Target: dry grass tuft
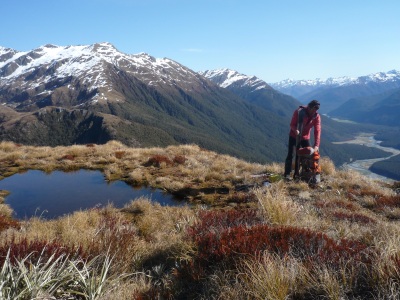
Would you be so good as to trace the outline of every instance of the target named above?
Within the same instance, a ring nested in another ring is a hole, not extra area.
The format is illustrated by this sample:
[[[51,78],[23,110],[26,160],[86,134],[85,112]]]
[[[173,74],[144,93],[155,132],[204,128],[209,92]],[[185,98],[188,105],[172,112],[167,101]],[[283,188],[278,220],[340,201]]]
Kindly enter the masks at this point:
[[[0,143],[0,151],[7,152],[11,152],[15,151],[15,149],[19,146],[17,145],[13,142],[10,142],[4,141]]]
[[[11,215],[12,217],[13,211],[8,205],[1,203],[0,206],[0,217],[9,217],[10,219]]]
[[[289,225],[295,223],[298,219],[300,207],[288,197],[285,186],[283,182],[278,182],[280,183],[274,185],[270,188],[261,188],[254,191],[264,217],[267,223],[278,225]]]
[[[325,175],[335,175],[336,171],[336,169],[332,160],[327,157],[322,157],[320,160],[321,172]]]
[[[263,166],[266,170],[267,173],[280,174],[282,174],[284,167],[283,163],[278,163],[274,162],[272,163],[265,167],[266,166]]]
[[[273,299],[280,300],[288,299],[293,292],[301,290],[307,273],[306,269],[298,262],[294,259],[288,256],[283,259],[274,255],[267,253],[263,253],[259,259],[249,259],[242,261],[239,267],[240,273],[239,278],[241,286],[248,298],[253,299]]]

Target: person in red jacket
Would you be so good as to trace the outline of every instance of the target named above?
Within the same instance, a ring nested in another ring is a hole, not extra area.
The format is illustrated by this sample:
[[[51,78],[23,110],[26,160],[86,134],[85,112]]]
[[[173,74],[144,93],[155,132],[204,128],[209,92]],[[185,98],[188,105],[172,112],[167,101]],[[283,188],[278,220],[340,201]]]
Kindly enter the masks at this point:
[[[317,111],[320,107],[320,103],[316,100],[311,100],[306,107],[302,106],[295,110],[292,117],[290,125],[289,141],[288,152],[285,162],[285,166],[284,177],[289,180],[292,167],[293,154],[295,148],[309,147],[311,146],[310,141],[311,129],[314,128],[314,151],[318,151],[320,146],[321,124],[321,120],[320,116]],[[297,155],[295,165],[297,166],[298,162]],[[295,174],[294,173],[294,177],[298,176],[300,174]],[[295,167],[295,173],[299,169]]]

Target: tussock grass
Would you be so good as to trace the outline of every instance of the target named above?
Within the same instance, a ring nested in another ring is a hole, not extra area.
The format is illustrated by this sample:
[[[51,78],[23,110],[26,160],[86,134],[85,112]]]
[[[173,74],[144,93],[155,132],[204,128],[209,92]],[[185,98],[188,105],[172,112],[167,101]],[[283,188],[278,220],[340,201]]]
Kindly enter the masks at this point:
[[[4,141],[0,143],[0,151],[4,152],[8,153],[6,152],[11,152],[16,151],[14,150],[18,147],[14,142],[10,142]]]
[[[279,174],[281,174],[284,167],[283,163],[278,163],[274,162],[267,166],[265,166],[259,165],[258,168],[260,169],[260,173],[265,167],[265,171],[268,173]]]
[[[118,283],[128,274],[109,275],[112,259],[107,255],[103,257],[98,256],[88,261],[74,260],[70,260],[68,257],[60,256],[57,259],[54,255],[49,258],[42,259],[41,255],[36,262],[30,262],[30,254],[14,263],[10,259],[10,253],[8,253],[0,272],[0,295],[1,299],[11,299],[15,300],[22,299],[56,299],[81,299],[99,299],[105,292],[110,293],[118,288]]]
[[[297,261],[290,257],[281,258],[277,256],[265,252],[256,257],[250,257],[242,259],[237,263],[237,267],[235,271],[222,273],[218,272],[213,276],[211,276],[206,289],[213,292],[212,295],[208,295],[209,299],[230,299],[234,300],[249,299],[269,299],[273,300],[288,299],[293,295],[293,291],[303,290],[302,282],[308,277],[306,268]]]
[[[322,157],[320,160],[321,170],[322,174],[329,175],[335,175],[336,171],[336,169],[332,160],[326,157]]]
[[[283,181],[282,181],[271,187],[272,188],[257,189],[254,191],[266,222],[271,224],[278,225],[287,225],[294,224],[298,219],[300,207],[288,197],[285,188]]]
[[[346,291],[343,290],[343,287],[338,278],[332,271],[325,266],[319,266],[314,268],[313,272],[314,271],[310,281],[313,282],[314,290],[313,292],[328,299],[337,300],[341,299],[346,298]]]
[[[137,230],[139,237],[147,241],[150,240],[152,241],[151,245],[147,245],[145,251],[148,254],[152,253],[148,247],[150,246],[154,252],[161,252],[162,249],[169,249],[174,252],[178,253],[187,247],[186,242],[182,237],[186,235],[187,228],[195,222],[195,212],[188,207],[163,207],[159,204],[153,202],[147,198],[142,197],[133,201],[128,205],[123,208],[123,212],[130,214],[133,218],[133,223]]]
[[[1,203],[0,206],[0,217],[11,217],[13,212],[13,210],[7,205],[3,203]],[[0,202],[5,201],[2,199],[0,199]]]
[[[265,165],[251,163],[203,149],[196,145],[171,146],[164,148],[129,148],[119,142],[112,141],[104,145],[76,145],[69,147],[34,147],[5,142],[0,143],[1,176],[6,176],[32,169],[50,172],[57,170],[96,169],[102,171],[107,180],[123,180],[134,186],[147,185],[185,196],[188,206],[176,207],[162,206],[145,197],[134,199],[120,210],[112,206],[74,212],[54,220],[45,220],[37,217],[19,222],[12,220],[12,211],[3,200],[7,198],[7,192],[0,192],[0,249],[3,260],[7,255],[7,245],[15,245],[20,253],[10,253],[9,260],[1,265],[0,288],[4,296],[6,286],[26,297],[66,299],[71,296],[80,299],[344,299],[350,298],[396,299],[400,294],[400,205],[393,186],[369,179],[353,171],[336,170],[331,160],[323,157],[321,161],[323,181],[320,186],[310,187],[307,183],[278,181],[265,185],[260,184],[271,174],[282,174],[283,163]],[[236,240],[229,240],[231,236],[241,237],[241,242],[257,243],[266,235],[256,228],[267,228],[272,232],[293,233],[289,241],[276,241],[274,251],[268,252],[263,244],[238,245]],[[30,261],[41,251],[40,244],[79,251],[57,257],[44,256],[38,261]],[[339,248],[350,257],[345,261],[326,258],[330,263],[323,263],[323,251]],[[211,244],[196,245],[196,239],[221,243],[220,252],[214,254]],[[207,217],[217,223],[212,226],[199,218],[207,211],[214,212]],[[74,285],[65,290],[67,273],[74,275]],[[255,253],[236,253],[230,249],[262,249]],[[190,235],[196,225],[203,224],[196,238]],[[28,290],[26,281],[34,278],[36,283]],[[308,242],[302,244],[297,235],[301,233]],[[10,273],[13,277],[17,284],[11,285]],[[12,256],[17,254],[19,258],[17,263]]]
[[[298,291],[302,289],[302,285],[307,273],[306,269],[297,261],[294,259],[289,257],[281,258],[264,252],[258,260],[251,259],[242,261],[240,268],[240,282],[245,293],[249,299],[270,299],[283,300],[288,298],[294,291]]]

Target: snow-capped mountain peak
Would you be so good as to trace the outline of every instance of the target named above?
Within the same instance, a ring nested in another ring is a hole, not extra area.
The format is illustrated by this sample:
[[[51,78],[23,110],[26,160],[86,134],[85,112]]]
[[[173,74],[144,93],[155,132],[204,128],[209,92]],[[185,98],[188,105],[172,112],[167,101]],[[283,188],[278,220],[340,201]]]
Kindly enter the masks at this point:
[[[328,113],[336,109],[350,99],[380,94],[387,91],[400,88],[400,72],[394,70],[386,72],[379,72],[357,77],[352,77],[346,76],[326,79],[302,80],[292,80],[288,79],[280,82],[269,84],[275,89],[283,93],[291,96],[305,102],[311,99],[317,99],[322,103],[321,112]]]
[[[7,48],[0,46],[0,58],[4,55],[10,52],[12,49]]]
[[[370,74],[365,76],[353,77],[346,76],[333,78],[332,77],[325,79],[318,78],[311,80],[298,80],[288,79],[278,82],[269,84],[276,89],[284,89],[296,86],[332,86],[330,87],[339,86],[343,86],[355,84],[368,84],[372,82],[376,82],[380,83],[400,80],[400,71],[392,70],[387,72],[379,72]]]
[[[155,58],[145,53],[134,54],[132,55],[123,53],[119,51],[111,44],[105,42],[92,45],[70,46],[65,46],[45,45],[28,52],[15,52],[13,56],[0,62],[0,69],[2,69],[0,80],[3,82],[11,80],[38,67],[49,66],[56,62],[61,63],[50,76],[64,77],[68,75],[72,75],[76,76],[83,71],[91,73],[95,73],[102,66],[102,62],[107,62],[126,71],[140,75],[144,74],[143,68],[149,69],[166,79],[168,72],[164,72],[173,66],[188,70],[172,60],[164,58]],[[0,55],[6,53],[7,49],[2,47],[0,50]],[[95,81],[93,77],[89,75],[88,83]],[[145,75],[141,79],[145,80]],[[7,71],[2,70],[6,67]]]
[[[51,95],[54,89],[68,83],[69,94],[73,89],[85,88],[85,93],[94,94],[92,101],[105,100],[119,101],[123,99],[114,94],[116,82],[109,79],[119,72],[124,72],[147,85],[157,86],[166,85],[186,84],[184,88],[190,88],[189,84],[193,79],[198,77],[197,73],[167,58],[155,58],[146,53],[132,54],[126,54],[117,50],[113,45],[107,42],[90,45],[66,46],[60,46],[49,44],[41,46],[31,51],[21,52],[6,48],[0,46],[0,88],[7,90],[12,94],[13,87],[18,85],[18,89],[26,91],[31,97],[39,91],[43,95]]]
[[[270,89],[270,86],[265,82],[255,76],[250,76],[242,74],[234,70],[223,68],[224,69],[209,70],[197,72],[201,75],[209,79],[221,87],[225,88],[232,87],[249,87],[255,90],[266,88],[264,89]]]

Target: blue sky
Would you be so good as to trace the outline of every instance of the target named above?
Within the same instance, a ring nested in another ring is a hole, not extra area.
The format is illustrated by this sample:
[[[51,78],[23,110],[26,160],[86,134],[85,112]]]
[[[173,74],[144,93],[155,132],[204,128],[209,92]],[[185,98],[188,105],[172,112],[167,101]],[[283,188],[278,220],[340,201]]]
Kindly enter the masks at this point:
[[[309,79],[348,76],[360,76],[382,71],[400,70],[400,1],[395,0],[246,0],[42,0],[1,0],[0,6],[1,16],[0,46],[22,51],[31,50],[45,44],[66,45],[89,45],[98,42],[110,42],[120,51],[130,54],[144,52],[159,58],[168,57],[196,71],[221,68],[230,68],[247,75],[254,75],[268,82],[275,82],[286,79]]]

